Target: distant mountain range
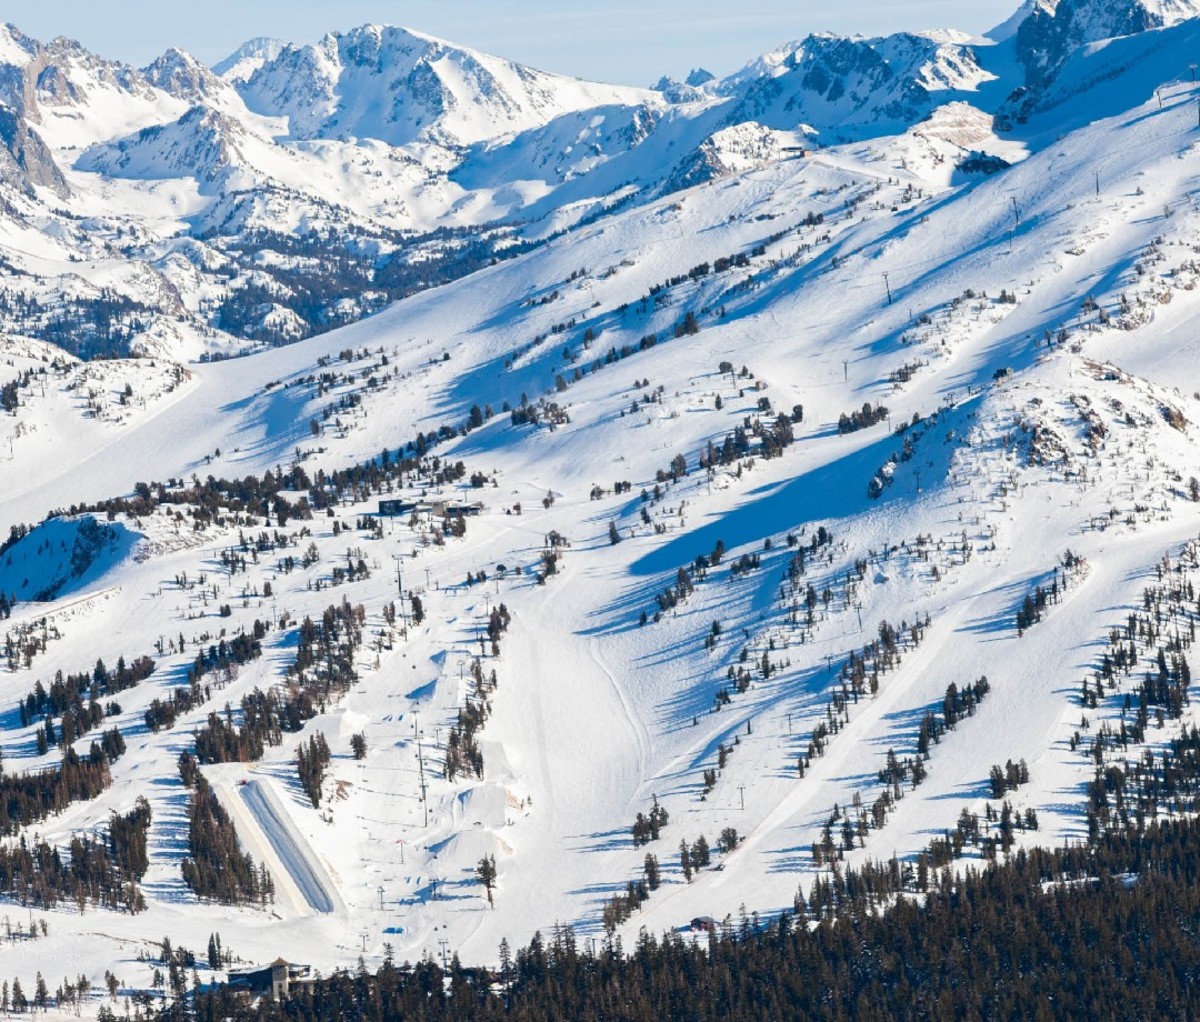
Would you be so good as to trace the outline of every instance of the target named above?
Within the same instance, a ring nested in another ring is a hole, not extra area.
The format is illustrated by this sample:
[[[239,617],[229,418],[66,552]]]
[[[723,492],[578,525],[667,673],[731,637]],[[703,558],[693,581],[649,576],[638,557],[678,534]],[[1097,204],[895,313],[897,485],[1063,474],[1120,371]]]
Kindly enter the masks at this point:
[[[1031,116],[1079,97],[1080,84],[1109,59],[1092,44],[1178,25],[1200,12],[1196,0],[1147,0],[1116,6],[1096,0],[1031,0],[983,40],[952,32],[849,38],[817,33],[763,55],[724,79],[699,69],[681,83],[664,77],[650,90],[606,85],[549,74],[406,29],[368,25],[303,46],[255,38],[212,69],[174,48],[141,70],[103,58],[64,38],[42,44],[9,25],[0,31],[0,249],[21,313],[0,313],[0,327],[88,354],[142,351],[195,359],[292,341],[366,315],[390,301],[513,253],[603,211],[783,158],[793,151],[904,133],[964,105],[1027,144],[1039,144],[1022,126]],[[88,325],[95,308],[112,306],[103,330]]]

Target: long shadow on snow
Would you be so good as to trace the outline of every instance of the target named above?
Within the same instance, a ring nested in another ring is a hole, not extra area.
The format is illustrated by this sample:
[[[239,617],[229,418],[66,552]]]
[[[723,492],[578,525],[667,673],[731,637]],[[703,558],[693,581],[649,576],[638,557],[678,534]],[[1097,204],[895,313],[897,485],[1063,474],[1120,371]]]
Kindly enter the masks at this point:
[[[1015,628],[1015,618],[1024,596],[1031,593],[1036,586],[1051,579],[1054,572],[1047,572],[1028,580],[1019,580],[992,588],[980,594],[984,596],[995,594],[1001,594],[1015,598],[1011,605],[993,614],[970,619],[956,629],[958,632],[980,634],[1006,633],[990,641],[998,641],[1003,637],[1010,637]]]
[[[974,801],[980,799],[990,798],[990,782],[986,780],[963,781],[953,790],[934,795],[925,795],[926,801],[944,801],[955,800]]]
[[[631,831],[627,828],[616,828],[608,831],[602,831],[572,836],[570,840],[586,842],[572,847],[576,851],[586,852],[613,851],[635,847],[632,840]]]
[[[877,440],[783,483],[765,485],[750,491],[750,500],[718,519],[689,532],[642,557],[631,566],[632,574],[643,576],[677,570],[679,566],[690,564],[698,553],[710,551],[720,539],[729,551],[753,542],[760,544],[763,537],[789,531],[812,521],[845,518],[887,503],[889,493],[899,496],[893,489],[873,505],[866,496],[867,483],[899,445],[896,437],[886,431]],[[945,475],[948,459],[943,456],[934,473],[926,476],[930,483]]]

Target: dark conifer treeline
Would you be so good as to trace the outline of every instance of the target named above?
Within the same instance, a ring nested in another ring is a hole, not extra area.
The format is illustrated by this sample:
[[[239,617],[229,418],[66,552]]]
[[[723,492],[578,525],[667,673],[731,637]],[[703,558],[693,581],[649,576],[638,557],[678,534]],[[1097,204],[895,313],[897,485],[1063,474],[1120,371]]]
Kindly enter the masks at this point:
[[[119,739],[119,732],[114,729],[115,734],[106,734],[108,753],[99,742],[92,742],[87,758],[83,759],[71,748],[67,749],[59,766],[39,772],[0,777],[0,835],[13,835],[20,827],[35,823],[64,810],[73,802],[94,799],[112,782],[108,764],[124,751],[124,741]]]
[[[1009,862],[956,878],[941,873],[924,904],[905,897],[879,912],[903,877],[901,864],[886,864],[873,871],[836,871],[823,881],[815,920],[803,906],[768,925],[750,916],[697,940],[674,931],[660,939],[644,933],[628,955],[614,937],[592,951],[565,928],[548,941],[538,936],[514,957],[502,946],[500,970],[465,969],[455,960],[446,973],[430,957],[409,968],[387,961],[377,975],[341,972],[310,987],[297,988],[287,1001],[251,1003],[222,987],[196,995],[196,1017],[204,1022],[325,1022],[329,1019],[397,1021],[413,1018],[467,1022],[544,1019],[720,1022],[854,1019],[859,1022],[907,1019],[1151,1019],[1196,1017],[1200,1010],[1200,936],[1190,922],[1200,916],[1200,822],[1191,819],[1108,836],[1090,847],[1016,853]],[[181,1005],[164,1011],[163,1022],[180,1015]]]
[[[198,897],[224,904],[266,904],[274,900],[273,882],[265,867],[255,864],[251,856],[240,851],[235,827],[210,786],[198,771],[184,769],[181,762],[181,772],[193,788],[189,807],[188,840],[190,855],[180,864],[184,881]]]
[[[23,838],[15,847],[0,846],[0,893],[16,898],[22,905],[51,910],[61,901],[72,901],[82,909],[88,904],[135,913],[145,909],[145,900],[137,885],[148,868],[147,838],[151,820],[150,806],[144,798],[139,798],[133,810],[123,815],[113,814],[107,837],[77,836],[72,839],[65,861],[58,849],[39,839],[30,844]]]

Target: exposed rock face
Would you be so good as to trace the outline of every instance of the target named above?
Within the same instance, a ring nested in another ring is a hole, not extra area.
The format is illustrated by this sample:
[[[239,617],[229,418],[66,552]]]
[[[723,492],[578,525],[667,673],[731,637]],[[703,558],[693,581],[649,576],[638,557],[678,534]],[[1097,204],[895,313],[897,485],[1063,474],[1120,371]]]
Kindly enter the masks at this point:
[[[1018,54],[1026,72],[1026,87],[1038,88],[1046,82],[1075,50],[1086,44],[1170,26],[1200,15],[1200,2],[1196,0],[1124,0],[1120,3],[1109,0],[1035,0],[1016,32]]]
[[[0,103],[0,180],[31,195],[35,186],[49,189],[62,199],[70,193],[67,184],[49,149],[39,135],[14,108]]]
[[[730,125],[755,120],[779,131],[814,126],[823,141],[842,141],[893,130],[903,130],[928,116],[935,107],[974,89],[990,76],[978,66],[973,49],[957,39],[904,33],[875,39],[814,35],[791,47],[777,64],[738,86],[741,97],[726,120]]]
[[[221,79],[192,56],[177,48],[172,48],[158,58],[143,71],[145,77],[153,85],[172,95],[190,102],[197,102],[214,96],[227,87]]]

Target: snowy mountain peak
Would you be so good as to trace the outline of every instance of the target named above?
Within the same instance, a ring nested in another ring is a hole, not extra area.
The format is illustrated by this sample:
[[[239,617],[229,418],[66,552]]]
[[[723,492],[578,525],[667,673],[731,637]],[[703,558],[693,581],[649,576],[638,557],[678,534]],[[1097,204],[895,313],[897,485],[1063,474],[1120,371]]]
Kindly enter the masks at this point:
[[[288,116],[292,135],[300,139],[368,137],[399,145],[421,140],[449,146],[463,146],[538,127],[562,113],[611,103],[634,104],[652,95],[641,90],[591,84],[535,70],[403,28],[368,24],[345,33],[331,33],[315,45],[286,47],[237,86],[251,110]]]
[[[0,24],[0,64],[9,64],[17,66],[22,66],[38,53],[38,43],[20,31],[14,24]]]
[[[214,65],[212,69],[215,74],[230,82],[242,82],[249,78],[262,64],[278,57],[287,44],[280,40],[269,37],[256,37],[243,44],[225,59]]]
[[[1041,10],[1051,16],[1058,0],[1024,0],[1020,7],[1011,15],[998,25],[984,34],[982,39],[997,43],[1004,42],[1015,36],[1021,25],[1037,10]]]
[[[1172,26],[1200,15],[1200,0],[1137,0],[1116,4],[1102,0],[1035,0],[1023,6],[1018,15],[1024,13],[1015,32],[1018,54],[1026,70],[1028,86],[1036,86],[1055,71],[1078,49],[1088,44]]]
[[[221,79],[203,64],[185,51],[172,47],[142,71],[149,83],[173,96],[193,102],[215,94],[226,85]]]
[[[674,79],[664,75],[651,89],[660,94],[671,104],[678,105],[700,101],[706,98],[706,94],[702,89]]]

